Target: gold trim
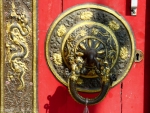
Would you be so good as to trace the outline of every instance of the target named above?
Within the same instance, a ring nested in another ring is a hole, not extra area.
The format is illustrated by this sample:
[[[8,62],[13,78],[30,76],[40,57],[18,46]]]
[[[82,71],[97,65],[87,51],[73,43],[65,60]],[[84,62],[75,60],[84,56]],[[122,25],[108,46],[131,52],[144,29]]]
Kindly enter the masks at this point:
[[[32,72],[33,70],[32,76],[33,74],[33,105],[32,112],[34,113],[38,113],[37,98],[37,2],[36,0],[32,0],[32,8],[33,6],[32,13],[32,28],[33,44],[33,59],[32,64],[33,68]],[[1,95],[0,100],[1,102],[0,107],[1,105],[0,109],[0,113],[5,113],[4,110],[4,95],[5,97],[4,92],[4,51],[5,53],[4,48],[4,32],[3,28],[4,24],[4,19],[3,6],[3,2],[4,4],[3,0],[0,0],[0,20],[1,18],[0,25],[0,29],[1,29],[0,31],[1,35],[0,40],[1,38],[0,43],[1,49],[0,53],[1,57],[0,65],[1,65],[0,75],[1,83],[0,81],[1,87]]]
[[[38,103],[37,98],[38,100],[37,95],[38,94],[37,90],[38,86],[37,88],[37,74],[38,76],[37,71],[37,57],[38,59],[37,54],[38,56],[37,51],[37,44],[38,46],[37,37],[37,2],[38,4],[37,0],[33,0],[32,4],[33,8],[33,17],[32,15],[33,19],[33,52],[34,50],[33,55],[33,113],[38,113]]]
[[[57,75],[57,73],[54,68],[49,58],[48,46],[51,34],[52,34],[54,28],[61,19],[65,17],[63,16],[65,16],[72,12],[80,9],[93,8],[102,10],[107,12],[113,15],[119,20],[121,21],[121,22],[126,28],[130,36],[130,39],[132,44],[132,48],[131,50],[132,52],[128,67],[124,73],[121,78],[116,81],[113,82],[112,87],[116,85],[123,80],[131,68],[132,65],[134,60],[135,50],[135,43],[133,34],[129,25],[122,16],[121,16],[115,11],[110,8],[94,4],[82,4],[84,5],[79,5],[69,9],[70,10],[68,10],[64,12],[54,21],[49,30],[47,35],[46,46],[46,58],[49,66],[54,75]],[[59,77],[55,77],[65,85],[67,85],[66,81],[62,80],[60,76]]]
[[[4,69],[3,64],[4,66],[4,50],[3,52],[4,48],[4,45],[3,40],[4,42],[3,31],[3,27],[1,26],[4,26],[3,19],[3,0],[0,0],[0,17],[1,21],[0,25],[1,31],[1,46],[0,44],[1,48],[1,52],[0,50],[1,54],[1,65],[0,63],[1,67],[1,74],[0,72],[1,76],[0,74],[1,84],[1,96],[0,101],[1,99],[1,106],[0,104],[1,108],[0,106],[1,112],[2,113],[4,113],[3,109],[4,111],[4,78],[3,77]]]

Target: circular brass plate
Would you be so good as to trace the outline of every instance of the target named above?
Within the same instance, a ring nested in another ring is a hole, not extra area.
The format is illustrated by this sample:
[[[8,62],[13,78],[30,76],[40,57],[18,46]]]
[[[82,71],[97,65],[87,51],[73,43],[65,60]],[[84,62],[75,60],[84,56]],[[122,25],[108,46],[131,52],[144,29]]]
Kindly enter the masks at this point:
[[[61,14],[53,23],[50,28],[47,35],[46,46],[46,56],[48,64],[55,77],[62,83],[66,85],[71,72],[70,67],[68,60],[68,55],[75,55],[75,53],[82,54],[83,50],[84,50],[90,47],[96,49],[99,54],[98,58],[102,61],[107,60],[112,73],[117,75],[117,81],[113,82],[112,87],[119,83],[122,79],[126,76],[130,69],[134,60],[135,50],[134,36],[128,24],[123,17],[119,15],[116,11],[104,6],[93,4],[82,4],[84,5],[79,5],[69,9]],[[77,90],[85,92],[96,92],[101,90],[100,81],[99,77],[95,74],[90,74],[87,76],[83,75],[82,74],[78,80],[78,85]]]

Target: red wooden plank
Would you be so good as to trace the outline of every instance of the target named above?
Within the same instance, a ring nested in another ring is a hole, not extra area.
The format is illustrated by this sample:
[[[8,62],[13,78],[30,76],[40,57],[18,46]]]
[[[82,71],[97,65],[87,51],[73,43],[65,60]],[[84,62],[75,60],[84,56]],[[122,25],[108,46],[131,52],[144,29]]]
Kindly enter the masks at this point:
[[[38,2],[38,37],[38,99],[39,109],[39,113],[45,113],[44,105],[47,103],[48,103],[47,96],[50,95],[55,95],[55,94],[57,91],[61,91],[61,88],[58,87],[62,85],[58,82],[57,81],[50,71],[46,62],[45,53],[45,48],[46,34],[52,22],[62,11],[62,1],[60,0],[40,0]],[[57,106],[55,105],[59,102],[56,102],[56,101],[60,101],[56,99],[55,103],[53,98],[51,104],[54,110]],[[60,95],[56,95],[56,97],[59,99],[60,99]],[[58,113],[54,111],[50,113]],[[63,93],[63,91],[61,92]]]
[[[139,63],[134,63],[130,72],[126,78],[123,82],[122,97],[122,113],[144,113],[144,107],[143,109],[144,103],[144,61],[143,61]],[[131,26],[135,36],[136,42],[136,47],[144,52],[145,34],[145,19],[146,13],[145,15],[146,4],[146,0],[138,0],[138,12],[137,16],[133,17],[134,16],[125,16],[125,17]]]
[[[126,0],[120,0],[122,1],[118,0],[75,0],[71,2],[69,1],[71,0],[64,0],[63,7],[64,10],[68,9],[68,8],[73,6],[76,5],[87,3],[92,3],[104,5],[116,10],[118,12],[121,14],[125,14],[126,12]]]

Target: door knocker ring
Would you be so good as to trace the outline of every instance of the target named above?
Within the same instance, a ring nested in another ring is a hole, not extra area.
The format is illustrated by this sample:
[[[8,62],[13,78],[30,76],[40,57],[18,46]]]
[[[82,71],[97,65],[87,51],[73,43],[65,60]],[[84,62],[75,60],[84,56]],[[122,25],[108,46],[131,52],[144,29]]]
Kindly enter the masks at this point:
[[[56,78],[62,83],[67,86],[70,93],[73,98],[78,102],[84,104],[88,104],[88,105],[97,103],[101,101],[105,96],[110,88],[116,85],[125,78],[131,67],[134,60],[135,50],[135,46],[134,37],[132,32],[128,24],[123,17],[122,17],[115,11],[107,7],[99,5],[93,4],[82,4],[84,5],[79,5],[72,8],[64,12],[54,21],[49,30],[47,35],[46,46],[46,54],[47,62],[51,70]],[[101,92],[96,98],[90,99],[85,98],[79,95],[77,91],[88,92]]]

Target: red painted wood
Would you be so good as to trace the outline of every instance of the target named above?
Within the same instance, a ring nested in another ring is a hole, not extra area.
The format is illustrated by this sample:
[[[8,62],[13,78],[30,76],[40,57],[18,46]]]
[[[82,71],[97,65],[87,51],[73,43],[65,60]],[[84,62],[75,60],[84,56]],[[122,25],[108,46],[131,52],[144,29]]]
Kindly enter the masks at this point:
[[[47,97],[48,95],[52,95],[52,97],[55,93],[60,92],[58,93],[62,95],[60,95],[56,94],[53,98],[55,99],[52,99],[51,104],[53,112],[50,113],[58,113],[54,111],[57,111],[56,105],[58,104],[59,105],[57,101],[60,101],[56,99],[58,99],[63,95],[63,96],[66,95],[67,91],[63,92],[63,90],[64,86],[61,85],[54,77],[51,73],[46,62],[45,53],[45,48],[46,34],[52,22],[62,11],[62,1],[60,0],[39,0],[38,3],[38,97],[39,113],[44,113],[47,111],[44,109],[44,105],[48,102]],[[62,86],[62,87],[59,88],[59,86]],[[62,92],[63,94],[61,94]]]
[[[134,63],[131,70],[128,75],[124,80],[123,82],[122,95],[122,113],[144,113],[144,78],[144,59],[142,62],[138,63]],[[134,17],[130,16],[125,16],[125,17],[129,23],[134,33],[136,42],[136,47],[144,52],[145,34],[145,28],[146,4],[146,0],[138,0],[138,12],[137,16]]]
[[[47,96],[51,94],[50,107],[50,113],[83,113],[84,105],[78,104],[80,103],[75,102],[69,94],[67,88],[58,82],[55,78],[50,71],[46,62],[45,55],[45,48],[46,34],[50,25],[55,18],[63,11],[61,10],[65,10],[75,5],[85,3],[95,3],[105,5],[115,10],[121,14],[128,22],[133,30],[136,40],[136,45],[138,49],[144,50],[145,28],[145,16],[146,0],[138,0],[139,2],[138,12],[137,16],[133,17],[134,16],[130,16],[130,0],[72,0],[74,1],[66,0],[39,0],[38,5],[38,16],[39,20],[38,25],[39,32],[38,51],[38,91],[39,109],[39,113],[46,113],[46,109],[45,111],[44,106],[47,102],[48,104]],[[122,83],[122,87],[121,89],[121,84],[119,84],[110,90],[107,95],[105,99],[101,102],[95,105],[91,106],[89,106],[90,113],[144,113],[143,108],[144,110],[144,89],[144,61],[143,61],[139,63],[134,63],[134,64],[130,72],[127,76]],[[147,75],[148,73],[148,68],[146,68],[147,70]],[[147,45],[146,48],[148,47]]]

